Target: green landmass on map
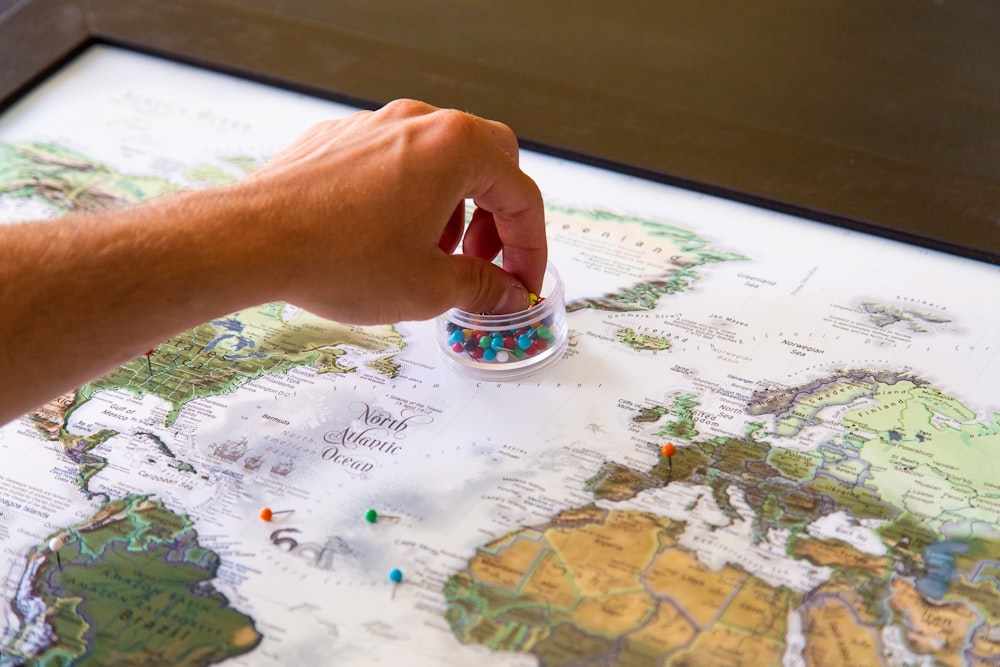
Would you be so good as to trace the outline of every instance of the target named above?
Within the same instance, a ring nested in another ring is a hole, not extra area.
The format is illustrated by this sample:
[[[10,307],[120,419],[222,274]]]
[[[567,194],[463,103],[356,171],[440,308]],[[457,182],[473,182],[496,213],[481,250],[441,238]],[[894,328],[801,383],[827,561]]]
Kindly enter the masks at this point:
[[[203,324],[158,345],[148,357],[141,353],[132,361],[103,377],[82,387],[78,395],[81,404],[100,391],[123,389],[139,395],[153,395],[167,401],[171,407],[165,419],[167,427],[173,424],[186,404],[195,399],[229,393],[248,382],[266,375],[282,375],[297,367],[306,366],[315,368],[322,373],[350,373],[357,369],[341,363],[347,347],[370,352],[399,352],[406,346],[402,337],[392,326],[366,327],[341,324],[320,318],[300,309],[289,319],[280,318],[279,304],[270,303]]]
[[[585,484],[603,503],[625,501],[646,490],[681,481],[706,487],[731,521],[752,521],[752,533],[761,544],[771,532],[787,535],[785,556],[829,569],[831,576],[805,595],[766,582],[733,565],[710,570],[676,540],[685,527],[661,516],[593,505],[563,512],[547,524],[520,528],[485,545],[445,586],[448,621],[460,641],[536,656],[540,665],[780,665],[787,647],[787,617],[793,609],[802,621],[802,659],[807,666],[890,664],[885,628],[897,628],[907,650],[934,665],[991,665],[1000,655],[1000,540],[994,527],[1000,524],[1000,483],[990,455],[1000,447],[1000,415],[983,424],[967,406],[909,374],[856,369],[834,373],[809,384],[755,393],[747,412],[774,422],[769,430],[754,422],[743,437],[699,440],[692,416],[696,397],[682,394],[669,405],[646,406],[632,417],[639,424],[660,424],[656,435],[678,444],[671,461],[662,456],[647,471],[609,460]],[[849,540],[810,535],[809,525],[835,511],[869,525],[885,553],[862,551]],[[783,446],[783,440],[810,428],[827,427],[825,408],[837,409],[837,431],[814,452]],[[753,514],[744,518],[729,499],[733,491],[740,493]]]
[[[106,460],[91,451],[119,433],[109,430],[83,435],[70,432],[67,426],[71,415],[101,391],[124,390],[140,396],[151,395],[164,400],[169,406],[164,417],[164,426],[172,426],[185,406],[191,401],[232,392],[249,382],[267,375],[282,375],[297,367],[312,367],[323,373],[352,373],[356,368],[341,361],[348,348],[386,354],[368,365],[392,378],[399,371],[393,355],[405,347],[404,339],[393,326],[367,327],[344,325],[319,318],[301,309],[288,317],[283,317],[283,303],[270,303],[201,325],[160,344],[149,356],[142,354],[108,374],[40,407],[28,416],[45,437],[62,445],[64,453],[78,466],[78,486],[90,497],[89,480],[107,465]],[[186,462],[174,461],[169,467],[194,473],[195,468]],[[155,446],[162,452],[166,445],[154,437]],[[167,448],[168,457],[175,458]]]
[[[32,142],[14,143],[0,142],[0,195],[35,199],[47,203],[61,212],[95,212],[119,208],[132,203],[178,190],[177,186],[155,177],[124,174],[102,164],[91,161],[87,157],[53,143]]]
[[[632,349],[642,351],[661,351],[670,349],[671,345],[669,337],[656,336],[649,334],[640,333],[630,328],[625,327],[618,330],[617,335],[619,341]]]
[[[194,666],[214,664],[252,650],[262,639],[251,618],[231,607],[227,599],[210,584],[220,563],[216,554],[200,546],[190,518],[170,511],[158,500],[145,496],[130,496],[106,503],[90,517],[51,536],[65,543],[56,553],[45,543],[32,552],[13,607],[21,622],[20,631],[3,646],[3,657],[16,657],[40,666],[77,665],[131,665],[148,664]]]

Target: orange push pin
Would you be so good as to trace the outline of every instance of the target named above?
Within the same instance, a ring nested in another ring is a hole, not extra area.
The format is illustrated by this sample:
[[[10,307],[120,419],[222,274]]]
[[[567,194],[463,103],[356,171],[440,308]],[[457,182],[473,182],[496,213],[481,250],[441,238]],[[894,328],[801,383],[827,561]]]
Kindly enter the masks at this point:
[[[266,522],[272,521],[273,517],[278,514],[289,513],[293,512],[295,510],[272,511],[269,507],[265,507],[260,511],[259,515],[262,520]]]
[[[661,451],[662,455],[667,458],[668,464],[668,470],[672,475],[672,458],[676,453],[676,447],[671,443],[667,443],[663,445]]]

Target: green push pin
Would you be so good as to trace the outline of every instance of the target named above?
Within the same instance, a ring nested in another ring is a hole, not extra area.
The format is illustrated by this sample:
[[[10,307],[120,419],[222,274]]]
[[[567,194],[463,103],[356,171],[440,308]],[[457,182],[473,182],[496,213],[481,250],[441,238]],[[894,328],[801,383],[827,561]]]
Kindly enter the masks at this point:
[[[398,516],[381,515],[374,509],[370,509],[365,512],[364,519],[369,523],[375,524],[380,521],[387,522],[399,522],[400,520]]]

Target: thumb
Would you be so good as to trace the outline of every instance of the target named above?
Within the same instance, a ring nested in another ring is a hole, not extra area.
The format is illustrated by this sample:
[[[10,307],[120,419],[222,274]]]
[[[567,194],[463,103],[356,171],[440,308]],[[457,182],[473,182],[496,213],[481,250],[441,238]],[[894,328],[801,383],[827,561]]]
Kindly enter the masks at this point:
[[[470,255],[457,254],[451,256],[456,278],[456,291],[454,305],[462,310],[473,313],[506,314],[522,311],[529,307],[529,293],[520,280],[500,267],[492,263]]]

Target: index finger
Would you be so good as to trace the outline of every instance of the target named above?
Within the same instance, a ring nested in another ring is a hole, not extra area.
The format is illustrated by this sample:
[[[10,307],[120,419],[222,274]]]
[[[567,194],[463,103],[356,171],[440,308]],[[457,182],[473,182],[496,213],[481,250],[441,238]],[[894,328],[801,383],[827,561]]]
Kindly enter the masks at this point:
[[[518,278],[528,290],[537,294],[541,289],[547,258],[547,245],[543,203],[540,191],[536,183],[518,167],[516,160],[517,153],[516,138],[506,126],[490,122],[490,127],[484,126],[490,139],[473,164],[467,195],[473,199],[476,206],[491,213],[502,245],[504,269]]]

